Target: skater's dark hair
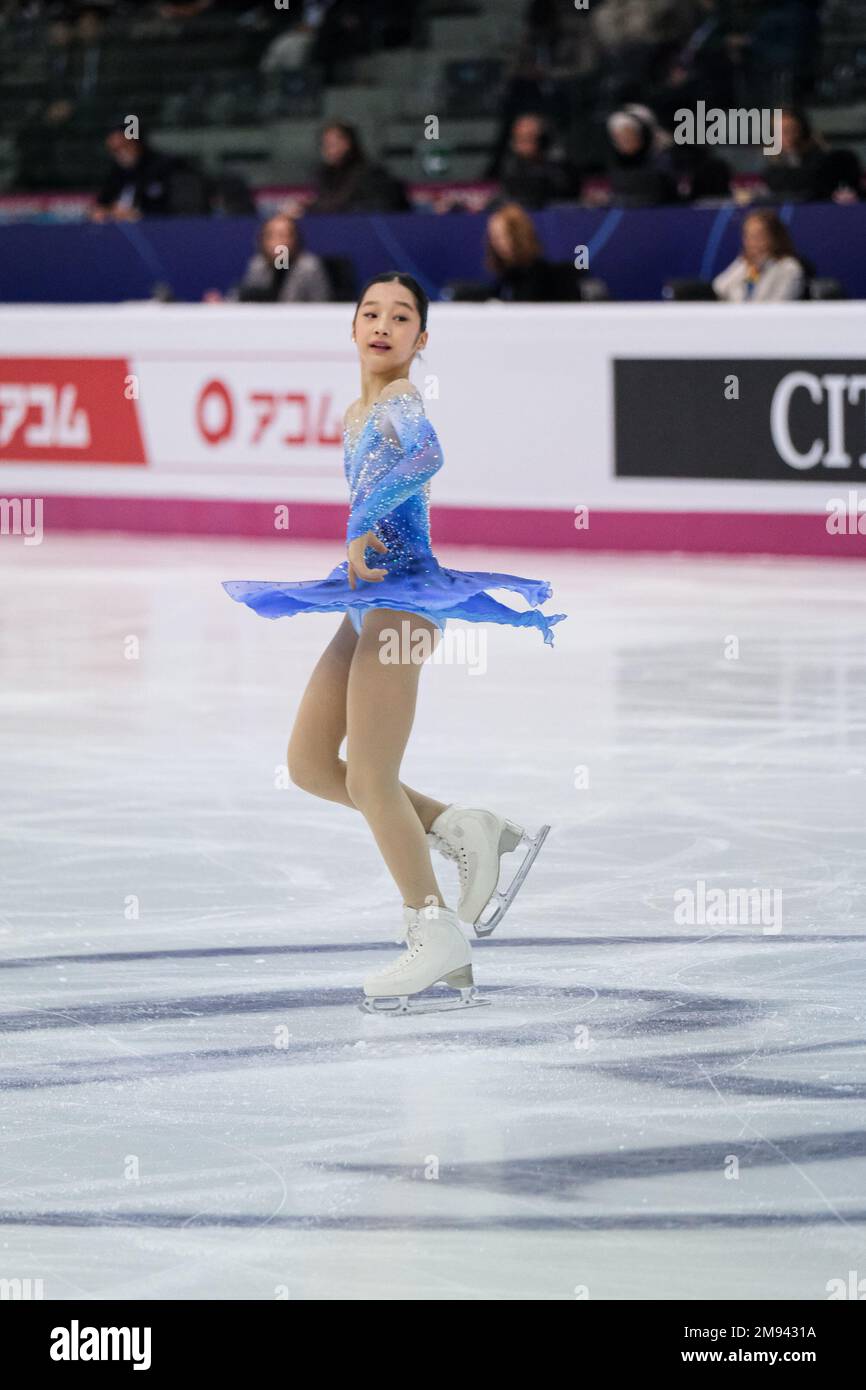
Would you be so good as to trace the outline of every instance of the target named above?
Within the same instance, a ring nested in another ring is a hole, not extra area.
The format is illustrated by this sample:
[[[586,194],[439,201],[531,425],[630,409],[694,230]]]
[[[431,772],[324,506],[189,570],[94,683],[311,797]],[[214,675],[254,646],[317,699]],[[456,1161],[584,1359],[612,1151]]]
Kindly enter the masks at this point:
[[[398,282],[408,290],[413,295],[420,318],[420,331],[423,332],[426,328],[429,297],[414,277],[405,273],[396,271],[388,271],[374,276],[363,286],[357,302],[353,319],[353,325],[359,309],[368,291],[374,284]]]

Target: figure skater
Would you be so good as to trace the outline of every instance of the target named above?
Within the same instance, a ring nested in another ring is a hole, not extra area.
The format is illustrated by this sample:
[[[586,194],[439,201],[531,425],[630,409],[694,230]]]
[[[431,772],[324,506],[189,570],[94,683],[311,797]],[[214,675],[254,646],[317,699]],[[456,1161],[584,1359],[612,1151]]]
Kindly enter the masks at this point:
[[[305,791],[362,812],[403,900],[403,929],[397,939],[408,946],[397,962],[364,981],[364,1005],[370,1011],[408,1012],[411,998],[440,981],[459,992],[459,1004],[482,1003],[474,989],[470,947],[457,919],[473,925],[477,936],[489,935],[510,905],[550,828],[544,825],[534,838],[513,821],[488,810],[446,804],[399,781],[401,761],[413,723],[420,670],[419,647],[432,655],[449,617],[539,628],[552,647],[552,626],[567,616],[536,611],[552,594],[550,583],[502,573],[458,571],[440,566],[431,550],[428,483],[444,462],[441,447],[419,393],[407,377],[414,359],[427,343],[428,297],[414,278],[398,271],[375,276],[362,290],[351,325],[361,372],[361,394],[344,416],[344,470],[350,494],[346,559],[322,581],[224,581],[228,595],[269,619],[301,612],[344,612],[343,620],[317,663],[298,708],[288,747],[288,769],[293,782]],[[461,894],[456,912],[445,904],[431,862],[431,846],[458,864]],[[528,851],[508,889],[499,893],[500,858],[523,843]],[[533,606],[525,612],[512,609],[485,592],[491,587],[515,590]],[[385,659],[384,644],[397,634],[414,659]],[[496,908],[485,921],[481,915],[495,896]],[[338,755],[346,738],[346,760]]]

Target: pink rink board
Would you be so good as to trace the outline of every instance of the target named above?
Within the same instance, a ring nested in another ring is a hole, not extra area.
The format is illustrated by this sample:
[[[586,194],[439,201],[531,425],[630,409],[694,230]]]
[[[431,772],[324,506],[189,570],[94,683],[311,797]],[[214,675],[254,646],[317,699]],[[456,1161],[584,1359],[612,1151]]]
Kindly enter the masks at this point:
[[[840,535],[828,531],[826,516],[801,513],[591,510],[587,526],[577,530],[572,512],[554,509],[484,509],[434,505],[431,515],[434,544],[477,545],[530,550],[681,552],[704,554],[764,554],[818,556],[830,558],[866,558],[866,531]],[[45,531],[83,531],[259,537],[283,545],[290,539],[342,542],[346,508],[340,503],[292,502],[289,531],[274,532],[274,509],[280,502],[223,499],[52,495],[43,499]]]

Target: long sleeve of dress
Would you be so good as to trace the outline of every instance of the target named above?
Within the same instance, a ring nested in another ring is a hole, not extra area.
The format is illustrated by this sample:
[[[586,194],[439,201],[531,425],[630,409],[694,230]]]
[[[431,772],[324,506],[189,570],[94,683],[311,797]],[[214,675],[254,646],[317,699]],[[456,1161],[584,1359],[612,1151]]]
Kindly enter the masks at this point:
[[[352,496],[347,529],[347,543],[372,529],[376,523],[421,489],[443,463],[442,451],[433,426],[426,417],[420,395],[413,391],[393,395],[377,403],[374,409],[379,415],[379,432],[382,444],[363,459]]]

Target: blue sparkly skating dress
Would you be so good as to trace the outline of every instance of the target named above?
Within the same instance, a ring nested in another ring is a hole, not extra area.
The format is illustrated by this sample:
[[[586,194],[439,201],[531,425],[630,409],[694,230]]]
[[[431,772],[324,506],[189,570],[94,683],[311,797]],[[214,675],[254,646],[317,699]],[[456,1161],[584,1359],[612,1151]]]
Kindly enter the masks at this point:
[[[356,589],[349,588],[346,559],[324,579],[281,582],[242,580],[222,581],[229,596],[271,619],[303,612],[347,612],[357,632],[366,610],[377,607],[411,611],[425,616],[443,629],[448,617],[541,629],[546,644],[553,646],[552,627],[568,615],[540,613],[538,606],[552,597],[551,583],[503,573],[463,571],[442,567],[432,553],[429,516],[429,480],[444,463],[438,436],[425,414],[420,394],[414,388],[379,399],[371,408],[353,444],[344,429],[344,469],[351,496],[346,543],[372,530],[387,546],[387,554],[367,545],[364,558],[368,567],[388,570],[382,581],[356,580]],[[528,611],[518,611],[492,598],[487,589],[512,589],[533,605]]]

